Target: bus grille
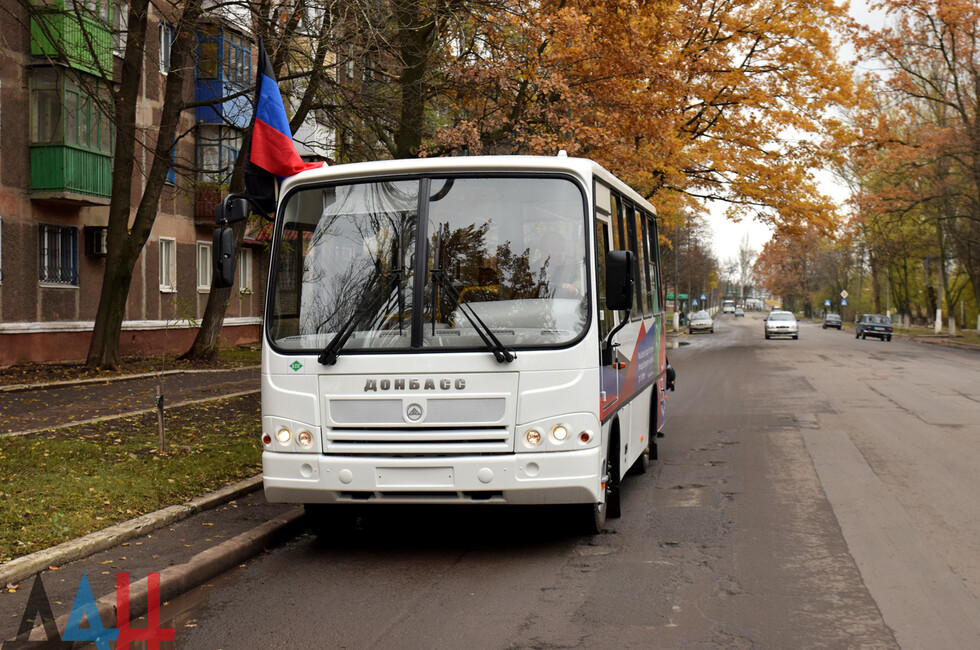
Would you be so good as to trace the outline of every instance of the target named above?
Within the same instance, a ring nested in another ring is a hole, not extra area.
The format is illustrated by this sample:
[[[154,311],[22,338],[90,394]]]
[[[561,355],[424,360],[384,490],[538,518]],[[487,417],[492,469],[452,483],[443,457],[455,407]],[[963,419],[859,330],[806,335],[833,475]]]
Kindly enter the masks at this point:
[[[513,451],[513,444],[509,430],[505,428],[429,429],[410,428],[375,430],[333,428],[324,433],[324,451],[328,454],[385,456],[435,456],[491,454],[508,453]]]
[[[426,405],[425,425],[443,425],[459,423],[482,425],[499,424],[505,415],[506,403],[505,398],[428,398],[419,402]],[[346,426],[363,426],[378,425],[382,426],[403,425],[405,421],[403,414],[406,405],[414,400],[388,399],[351,399],[335,398],[329,400],[329,412],[331,420],[337,425]]]

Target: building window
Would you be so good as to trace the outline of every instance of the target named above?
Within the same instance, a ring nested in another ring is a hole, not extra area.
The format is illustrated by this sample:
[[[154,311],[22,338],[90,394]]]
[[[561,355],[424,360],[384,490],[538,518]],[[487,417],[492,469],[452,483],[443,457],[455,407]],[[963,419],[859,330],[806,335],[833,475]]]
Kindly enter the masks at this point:
[[[198,35],[197,74],[198,79],[218,79],[220,58],[219,49],[219,30],[217,26],[211,25],[205,25],[200,28]]]
[[[227,126],[202,124],[198,126],[196,141],[198,180],[202,182],[221,184],[228,184],[237,157],[242,145],[242,130]]]
[[[113,19],[112,23],[113,29],[113,53],[118,56],[123,56],[126,48],[128,31],[128,3],[117,1],[113,3]]]
[[[39,282],[67,285],[78,285],[78,261],[77,228],[39,225]]]
[[[209,292],[212,282],[212,270],[213,266],[212,257],[212,244],[208,242],[197,242],[197,249],[198,284],[197,288],[199,292]]]
[[[97,257],[107,257],[107,227],[93,226],[85,226],[84,230],[85,246],[84,246],[86,255]]]
[[[159,57],[160,73],[167,74],[170,68],[171,55],[171,51],[175,36],[173,28],[169,25],[165,23],[160,23],[159,28]]]
[[[241,86],[248,85],[251,81],[251,44],[241,36],[224,30],[222,42],[223,51],[222,64],[225,82]]]
[[[172,238],[159,238],[160,262],[160,292],[176,292],[176,240]]]
[[[170,153],[171,165],[169,168],[165,179],[165,183],[171,185],[176,185],[177,179],[177,169],[176,171],[178,141],[175,135],[173,147],[172,146]]]
[[[108,90],[102,82],[93,78],[75,79],[54,68],[37,68],[32,72],[31,109],[31,143],[64,145],[106,154],[112,154],[113,142],[113,130],[110,112],[111,102]]]
[[[240,252],[240,263],[239,267],[240,285],[240,292],[245,293],[252,293],[252,250],[247,248],[242,248]]]

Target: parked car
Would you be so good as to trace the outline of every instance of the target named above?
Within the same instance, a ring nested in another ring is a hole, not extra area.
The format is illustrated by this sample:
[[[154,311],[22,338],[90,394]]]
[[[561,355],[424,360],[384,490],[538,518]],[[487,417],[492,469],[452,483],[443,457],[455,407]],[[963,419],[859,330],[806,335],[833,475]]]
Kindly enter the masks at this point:
[[[890,320],[887,316],[878,314],[863,314],[856,325],[856,338],[866,339],[868,337],[876,337],[886,341],[890,341],[893,333],[893,328]]]
[[[774,310],[769,313],[764,323],[765,339],[769,339],[778,336],[790,336],[793,340],[798,339],[798,324],[794,316],[791,312]]]
[[[833,313],[828,313],[824,316],[822,328],[826,329],[830,327],[837,328],[838,330],[842,329],[842,320],[840,315]]]
[[[690,316],[688,325],[689,327],[689,333],[692,334],[696,331],[702,332],[707,331],[713,333],[713,320],[707,311],[701,310]]]
[[[744,311],[741,307],[737,307],[734,313],[735,317],[742,317],[746,316]]]

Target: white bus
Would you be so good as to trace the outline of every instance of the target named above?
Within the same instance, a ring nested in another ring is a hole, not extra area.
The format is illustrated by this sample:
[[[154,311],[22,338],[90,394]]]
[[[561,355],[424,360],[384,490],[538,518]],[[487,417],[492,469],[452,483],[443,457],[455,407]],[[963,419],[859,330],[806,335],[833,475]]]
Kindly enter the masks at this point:
[[[727,299],[722,302],[722,310],[723,314],[726,313],[734,313],[736,308],[736,304],[734,300]]]
[[[649,203],[595,162],[561,156],[552,157],[456,157],[340,165],[304,172],[283,182],[276,213],[265,317],[261,376],[264,490],[269,501],[304,503],[312,526],[321,534],[372,504],[577,504],[581,523],[594,533],[602,530],[607,516],[619,516],[619,485],[629,468],[645,469],[665,418],[665,391],[673,387],[665,353],[663,301],[656,218]]]

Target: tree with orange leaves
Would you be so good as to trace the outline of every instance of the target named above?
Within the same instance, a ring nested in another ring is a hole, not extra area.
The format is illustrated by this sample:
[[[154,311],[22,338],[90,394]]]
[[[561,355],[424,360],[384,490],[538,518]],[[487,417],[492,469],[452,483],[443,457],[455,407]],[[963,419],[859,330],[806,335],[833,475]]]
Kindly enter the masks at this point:
[[[834,147],[827,146],[845,133],[831,112],[856,100],[849,69],[838,63],[831,29],[845,21],[845,9],[831,0],[801,0],[789,3],[766,0],[701,1],[556,0],[515,4],[489,22],[494,26],[456,60],[453,85],[444,103],[452,122],[438,133],[430,152],[466,149],[471,152],[552,154],[559,149],[596,159],[649,197],[664,215],[680,214],[705,200],[728,202],[734,217],[752,216],[776,225],[798,229],[811,222],[829,228],[833,205],[818,192],[813,173],[834,155]]]
[[[777,231],[770,241],[766,243],[754,266],[754,274],[757,281],[773,295],[781,297],[785,308],[793,311],[802,309],[808,318],[813,315],[813,298],[819,284],[819,258],[821,250],[820,242],[827,240],[821,236],[816,227],[810,227],[804,231],[788,230]]]

